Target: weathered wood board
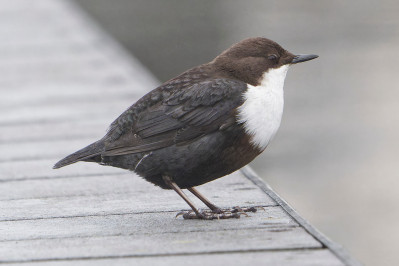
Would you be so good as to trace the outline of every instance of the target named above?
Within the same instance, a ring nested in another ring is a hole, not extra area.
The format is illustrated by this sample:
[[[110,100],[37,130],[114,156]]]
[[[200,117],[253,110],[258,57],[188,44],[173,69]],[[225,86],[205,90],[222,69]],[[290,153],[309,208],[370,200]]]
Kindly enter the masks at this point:
[[[65,0],[0,0],[0,68],[0,208],[0,263],[16,265],[176,265],[214,265],[358,265],[339,246],[325,238],[296,213],[248,168],[198,188],[220,207],[243,206],[261,206],[265,209],[237,219],[211,221],[185,220],[174,215],[181,210],[187,210],[188,206],[173,192],[157,188],[130,172],[88,163],[81,163],[53,171],[52,166],[57,160],[103,136],[112,120],[142,95],[157,85],[157,81],[133,58],[128,55],[110,38],[99,29],[72,2]],[[203,209],[203,204],[189,195]]]

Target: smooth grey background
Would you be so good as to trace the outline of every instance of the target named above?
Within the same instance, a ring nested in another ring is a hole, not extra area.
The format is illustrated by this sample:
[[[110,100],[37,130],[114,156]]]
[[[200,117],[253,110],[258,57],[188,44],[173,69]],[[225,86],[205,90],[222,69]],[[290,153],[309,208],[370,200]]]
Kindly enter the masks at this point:
[[[263,36],[274,40],[293,53],[312,53],[321,55],[319,59],[292,67],[287,76],[285,88],[285,111],[280,131],[266,152],[251,164],[258,173],[307,219],[329,237],[342,244],[358,259],[368,265],[394,265],[399,259],[397,240],[399,236],[398,179],[398,140],[399,130],[398,119],[399,79],[397,63],[399,58],[399,2],[386,0],[380,1],[237,1],[207,1],[117,0],[77,0],[110,34],[115,37],[162,82],[191,67],[209,61],[232,44],[248,37]]]

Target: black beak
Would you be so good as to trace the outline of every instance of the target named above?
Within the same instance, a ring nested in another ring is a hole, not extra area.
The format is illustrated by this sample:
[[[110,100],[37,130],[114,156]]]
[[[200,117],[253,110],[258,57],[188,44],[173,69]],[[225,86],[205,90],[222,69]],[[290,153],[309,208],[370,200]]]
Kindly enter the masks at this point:
[[[307,54],[304,54],[300,55],[296,55],[292,61],[291,60],[291,64],[294,64],[303,62],[308,61],[313,59],[318,58],[318,55]]]

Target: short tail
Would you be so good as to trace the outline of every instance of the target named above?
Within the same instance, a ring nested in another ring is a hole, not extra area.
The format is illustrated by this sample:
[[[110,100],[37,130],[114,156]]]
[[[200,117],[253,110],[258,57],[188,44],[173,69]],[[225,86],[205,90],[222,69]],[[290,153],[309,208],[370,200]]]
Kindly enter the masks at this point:
[[[53,169],[57,169],[77,162],[79,161],[83,161],[90,158],[101,154],[104,148],[104,141],[100,140],[96,142],[91,144],[84,148],[68,156],[56,163],[53,167]]]

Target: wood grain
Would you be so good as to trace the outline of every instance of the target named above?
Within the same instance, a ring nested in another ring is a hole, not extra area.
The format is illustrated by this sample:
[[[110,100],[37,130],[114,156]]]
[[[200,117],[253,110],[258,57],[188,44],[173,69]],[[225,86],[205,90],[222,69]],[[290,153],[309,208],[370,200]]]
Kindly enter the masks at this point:
[[[262,182],[238,172],[199,187],[200,191],[220,207],[245,206],[264,206],[264,210],[236,219],[211,221],[185,220],[174,215],[181,210],[187,210],[188,206],[172,191],[162,190],[148,183],[133,173],[91,163],[79,163],[57,170],[50,169],[56,161],[102,137],[110,123],[124,110],[148,91],[156,87],[158,83],[139,63],[103,32],[69,0],[37,0],[33,6],[28,0],[0,1],[0,34],[3,40],[0,44],[0,167],[0,263],[12,263],[18,265],[185,265],[223,264],[234,265],[356,265],[339,256],[333,245],[329,250],[320,236],[296,214]],[[203,209],[204,205],[187,192],[196,204]]]

